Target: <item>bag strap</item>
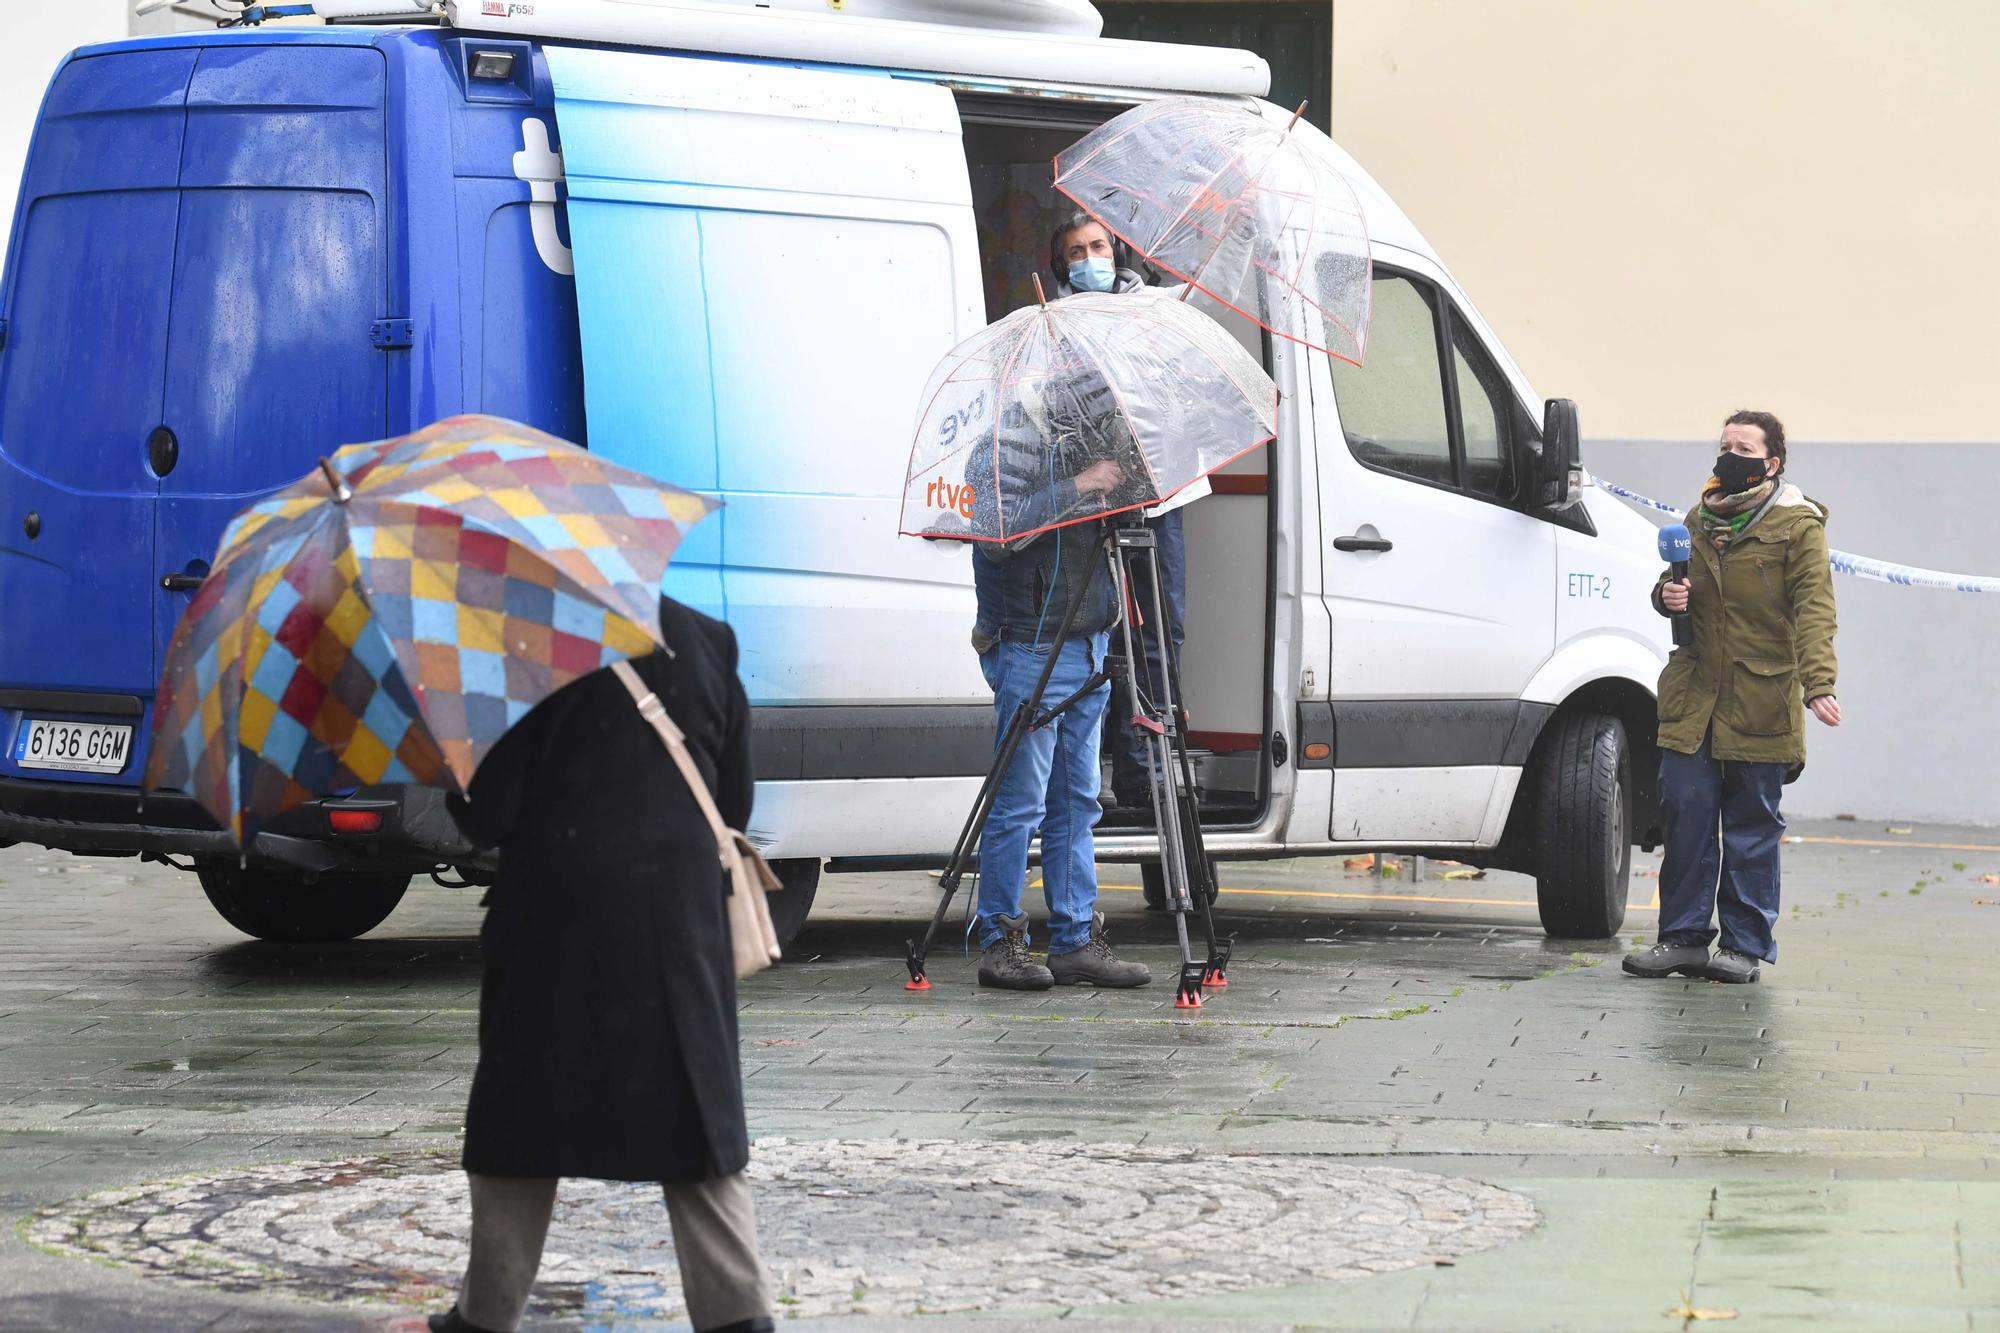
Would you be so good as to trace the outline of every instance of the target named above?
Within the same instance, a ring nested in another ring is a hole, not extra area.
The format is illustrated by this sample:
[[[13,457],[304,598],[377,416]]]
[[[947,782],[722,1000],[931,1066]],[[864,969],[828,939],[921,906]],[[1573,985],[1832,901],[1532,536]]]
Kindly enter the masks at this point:
[[[655,693],[648,690],[630,661],[620,659],[611,667],[635,702],[641,715],[648,721],[665,745],[707,819],[718,846],[718,856],[726,870],[733,870],[732,853],[735,849],[735,837],[723,821],[710,792],[685,744],[684,734],[667,712]]]

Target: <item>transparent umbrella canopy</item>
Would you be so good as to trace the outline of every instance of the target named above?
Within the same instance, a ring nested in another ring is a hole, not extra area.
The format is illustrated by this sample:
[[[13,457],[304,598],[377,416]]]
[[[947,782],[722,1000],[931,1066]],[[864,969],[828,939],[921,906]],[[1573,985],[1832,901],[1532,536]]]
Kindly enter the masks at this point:
[[[1360,203],[1330,139],[1295,114],[1288,126],[1242,104],[1176,96],[1146,103],[1114,118],[1057,156],[1055,187],[1156,266],[1209,299],[1249,317],[1273,333],[1359,365],[1363,361],[1370,294],[1369,240]]]
[[[1015,311],[954,348],[936,367],[924,392],[906,477],[900,526],[904,535],[1016,543],[1053,528],[1158,503],[1276,435],[1276,389],[1261,365],[1212,318],[1166,291],[1149,290],[1120,294],[1081,294]]]

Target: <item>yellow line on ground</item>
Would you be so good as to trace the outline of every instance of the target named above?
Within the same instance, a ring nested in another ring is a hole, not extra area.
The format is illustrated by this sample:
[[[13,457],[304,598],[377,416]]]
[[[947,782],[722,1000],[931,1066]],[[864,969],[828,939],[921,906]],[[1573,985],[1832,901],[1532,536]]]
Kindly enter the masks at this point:
[[[1905,839],[1881,840],[1838,837],[1821,837],[1801,836],[1786,841],[1819,844],[1876,847],[1891,847],[1939,850],[2000,852],[2000,845],[1943,843],[1916,841]]]
[[[1377,894],[1273,888],[1224,888],[1218,891],[1225,895],[1235,894],[1268,896],[1399,902],[1410,904],[1431,903],[1457,905],[1534,907],[1538,905],[1534,900],[1514,900],[1459,897],[1423,896],[1407,894]],[[1141,886],[1100,883],[1099,889],[1140,892]],[[1657,910],[1657,889],[1654,902],[1646,905],[1630,905],[1628,910]]]

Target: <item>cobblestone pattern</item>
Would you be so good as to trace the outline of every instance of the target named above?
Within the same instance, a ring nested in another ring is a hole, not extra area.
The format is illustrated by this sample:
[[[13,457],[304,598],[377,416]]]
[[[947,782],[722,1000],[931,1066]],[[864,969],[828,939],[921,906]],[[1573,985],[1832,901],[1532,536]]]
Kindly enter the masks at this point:
[[[752,1163],[765,1250],[788,1313],[887,1315],[1081,1306],[1204,1295],[1394,1271],[1504,1244],[1535,1226],[1535,1208],[1520,1194],[1470,1180],[1300,1157],[1224,1155],[1123,1146],[884,1140],[776,1141],[759,1142]],[[464,1178],[448,1154],[406,1154],[357,1160],[265,1166],[104,1192],[36,1213],[24,1233],[44,1249],[228,1290],[343,1302],[447,1305],[464,1261],[469,1213]],[[577,1179],[564,1182],[536,1296],[537,1311],[635,1318],[680,1317],[679,1282],[657,1189]]]

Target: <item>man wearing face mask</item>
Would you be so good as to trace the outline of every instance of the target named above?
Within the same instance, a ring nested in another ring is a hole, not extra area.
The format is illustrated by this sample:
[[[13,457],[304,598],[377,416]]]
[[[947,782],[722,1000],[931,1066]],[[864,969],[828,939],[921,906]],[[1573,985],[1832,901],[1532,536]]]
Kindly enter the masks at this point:
[[[1067,216],[1052,235],[1049,263],[1060,297],[1082,292],[1128,293],[1148,286],[1145,275],[1139,271],[1128,247],[1087,214],[1079,211]],[[1104,745],[1112,760],[1111,802],[1120,809],[1150,810],[1144,739],[1121,709],[1104,729]],[[1177,509],[1147,520],[1155,535],[1163,604],[1177,658],[1184,642],[1186,558],[1181,512]],[[1142,689],[1161,678],[1164,670],[1150,636],[1140,636],[1146,661],[1140,665]],[[1133,594],[1139,605],[1149,604],[1144,573],[1135,571]]]
[[[1805,711],[1824,725],[1839,726],[1842,714],[1834,693],[1836,616],[1825,526],[1826,510],[1784,477],[1786,453],[1783,425],[1767,412],[1738,411],[1726,421],[1713,473],[1688,521],[1695,551],[1684,580],[1663,572],[1652,595],[1656,611],[1690,616],[1693,644],[1675,649],[1658,683],[1658,705],[1665,857],[1661,872],[1659,941],[1623,960],[1626,973],[1655,979],[1676,973],[1731,983],[1756,982],[1761,962],[1775,962],[1773,928],[1779,911],[1779,856],[1785,825],[1779,807],[1782,786],[1803,770]],[[1708,953],[1718,915],[1721,947]]]

